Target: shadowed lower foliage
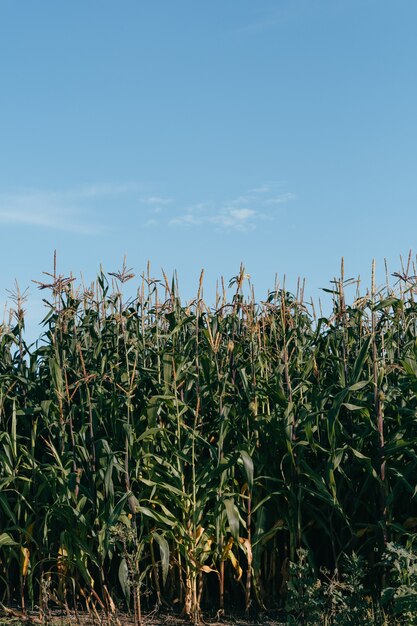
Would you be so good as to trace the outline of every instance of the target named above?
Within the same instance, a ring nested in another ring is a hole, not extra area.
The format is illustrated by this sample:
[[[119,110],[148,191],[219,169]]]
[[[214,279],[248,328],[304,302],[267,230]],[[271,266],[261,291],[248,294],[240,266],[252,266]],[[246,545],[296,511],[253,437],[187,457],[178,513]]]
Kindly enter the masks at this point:
[[[288,606],[299,623],[313,623],[304,592],[312,578],[311,600],[331,624],[344,624],[341,617],[354,605],[359,616],[371,605],[374,623],[383,623],[389,611],[400,621],[415,597],[401,599],[401,589],[413,589],[415,559],[395,579],[395,565],[387,545],[401,544],[411,550],[417,524],[417,418],[417,312],[415,279],[403,272],[395,286],[356,295],[352,304],[346,302],[344,277],[333,283],[333,310],[329,317],[318,317],[299,292],[295,297],[278,287],[261,303],[256,303],[243,270],[231,282],[232,295],[229,300],[224,289],[211,309],[202,300],[202,280],[194,302],[182,305],[176,283],[143,276],[136,297],[125,300],[122,285],[135,277],[125,266],[109,280],[102,271],[91,288],[77,288],[76,282],[53,273],[40,287],[50,294],[41,340],[31,347],[25,343],[23,297],[18,291],[13,316],[0,332],[0,603],[38,608],[43,617],[52,605],[115,614],[116,607],[128,608],[140,623],[142,609],[178,607],[196,623],[201,611],[262,610]],[[354,575],[363,568],[363,581]]]

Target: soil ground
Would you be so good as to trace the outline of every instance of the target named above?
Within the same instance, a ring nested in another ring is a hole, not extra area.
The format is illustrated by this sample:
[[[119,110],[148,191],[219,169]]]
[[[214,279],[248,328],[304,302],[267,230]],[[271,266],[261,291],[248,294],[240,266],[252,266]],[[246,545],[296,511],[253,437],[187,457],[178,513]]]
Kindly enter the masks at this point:
[[[43,621],[39,617],[39,613],[28,611],[25,616],[18,610],[0,608],[0,626],[39,626],[43,624],[50,626],[110,626],[135,626],[133,617],[127,614],[119,613],[108,621],[105,615],[99,615],[95,617],[91,614],[86,613],[70,614],[54,611]],[[221,618],[202,615],[201,626],[284,626],[284,622],[277,617],[260,614],[254,617],[248,618],[243,615],[226,615]],[[190,626],[190,621],[177,614],[158,612],[143,614],[141,626]]]

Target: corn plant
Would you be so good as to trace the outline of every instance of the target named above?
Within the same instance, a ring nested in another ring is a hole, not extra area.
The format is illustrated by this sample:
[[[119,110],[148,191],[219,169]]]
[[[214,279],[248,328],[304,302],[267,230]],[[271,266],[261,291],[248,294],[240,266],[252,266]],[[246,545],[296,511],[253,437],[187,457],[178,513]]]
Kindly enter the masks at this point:
[[[11,310],[0,329],[0,603],[19,606],[22,612],[37,606],[42,619],[53,604],[68,612],[83,606],[95,616],[103,612],[112,620],[119,608],[129,610],[139,624],[145,611],[175,606],[197,624],[204,608],[220,615],[233,609],[252,610],[283,607],[295,582],[295,569],[306,549],[311,570],[337,572],[346,555],[358,554],[366,562],[376,602],[388,576],[376,562],[389,544],[410,541],[417,527],[417,455],[417,325],[416,284],[410,261],[382,288],[378,288],[373,270],[370,289],[360,293],[359,282],[344,278],[344,267],[329,289],[332,302],[326,317],[305,301],[302,284],[293,295],[279,282],[260,302],[243,268],[217,295],[213,308],[203,301],[203,274],[194,301],[182,303],[177,278],[152,278],[149,267],[132,291],[136,276],[124,263],[121,270],[107,274],[102,269],[90,287],[54,271],[37,283],[45,297],[46,311],[39,340],[31,346],[25,340],[25,294],[15,288]]]

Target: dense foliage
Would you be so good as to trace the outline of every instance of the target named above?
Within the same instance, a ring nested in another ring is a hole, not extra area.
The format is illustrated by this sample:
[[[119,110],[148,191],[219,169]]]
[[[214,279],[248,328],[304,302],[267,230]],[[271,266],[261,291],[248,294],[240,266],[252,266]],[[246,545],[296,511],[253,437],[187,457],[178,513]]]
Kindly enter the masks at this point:
[[[202,299],[202,284],[193,303],[182,305],[175,281],[158,281],[145,274],[135,297],[127,300],[121,293],[133,275],[124,267],[110,279],[101,272],[92,288],[77,288],[74,281],[52,273],[50,284],[39,284],[50,296],[41,339],[33,347],[25,343],[23,298],[17,290],[12,318],[0,330],[0,603],[38,606],[43,615],[51,604],[114,612],[114,606],[129,606],[139,621],[142,607],[177,606],[197,622],[201,607],[212,610],[287,607],[293,610],[304,596],[297,586],[301,566],[313,577],[311,592],[327,580],[327,589],[343,589],[343,563],[350,558],[345,575],[349,579],[357,555],[366,570],[354,593],[371,607],[386,599],[386,607],[393,606],[398,588],[389,584],[396,566],[386,555],[395,543],[411,550],[417,524],[417,418],[417,312],[415,279],[402,274],[395,288],[375,289],[346,303],[344,277],[333,283],[333,312],[328,318],[317,316],[313,307],[278,287],[261,303],[256,303],[243,270],[231,283],[231,298],[224,289],[210,310]]]

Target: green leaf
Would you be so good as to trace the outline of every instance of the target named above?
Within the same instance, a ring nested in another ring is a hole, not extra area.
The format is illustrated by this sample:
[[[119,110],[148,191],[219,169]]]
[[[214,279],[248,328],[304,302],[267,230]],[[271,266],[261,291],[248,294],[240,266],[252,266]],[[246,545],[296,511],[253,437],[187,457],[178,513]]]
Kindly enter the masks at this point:
[[[351,411],[355,411],[360,410],[364,407],[361,406],[349,403],[343,403],[342,406]]]
[[[169,526],[173,526],[174,524],[174,520],[171,520],[157,512],[156,510],[149,509],[148,507],[138,506],[136,510],[136,512],[151,518],[155,520],[163,523]]]
[[[154,435],[158,433],[161,433],[161,429],[158,427],[151,427],[153,428],[149,428],[140,435],[137,439],[137,441],[142,441],[149,438],[149,439],[153,440],[154,439]]]
[[[240,454],[243,464],[250,492],[253,488],[254,467],[252,459],[248,453],[244,450],[240,450]]]
[[[154,531],[152,535],[159,546],[161,558],[162,572],[163,581],[164,585],[165,585],[168,574],[169,568],[169,562],[170,554],[169,545],[164,536]]]
[[[352,384],[357,383],[360,376],[363,370],[363,367],[365,363],[369,353],[369,349],[372,337],[370,335],[364,342],[358,354],[353,367],[352,380]]]
[[[349,391],[357,391],[361,389],[362,389],[369,384],[369,380],[365,380],[367,381],[361,381],[357,382],[354,384],[349,386]]]
[[[239,514],[237,508],[234,503],[234,499],[225,499],[224,502],[225,507],[229,525],[230,531],[234,538],[238,541],[239,533]]]
[[[121,587],[126,599],[127,603],[130,604],[130,594],[129,575],[128,566],[125,558],[123,558],[120,563],[118,571],[118,576]]]
[[[7,546],[18,545],[12,538],[9,534],[5,533],[2,533],[0,536],[0,547]]]

